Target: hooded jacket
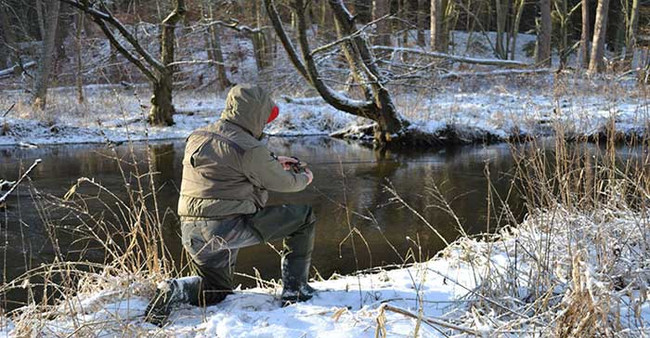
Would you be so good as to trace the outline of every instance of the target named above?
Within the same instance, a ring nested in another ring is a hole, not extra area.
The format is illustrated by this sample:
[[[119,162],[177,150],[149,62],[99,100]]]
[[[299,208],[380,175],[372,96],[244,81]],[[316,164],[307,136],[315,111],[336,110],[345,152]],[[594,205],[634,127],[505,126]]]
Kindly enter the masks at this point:
[[[258,86],[238,85],[231,89],[226,100],[226,106],[219,120],[213,124],[195,131],[188,137],[183,162],[183,171],[178,211],[182,219],[202,219],[223,218],[229,216],[254,213],[265,206],[268,198],[268,190],[282,192],[294,192],[303,190],[308,184],[307,174],[285,171],[277,159],[260,140],[274,103],[266,92]]]

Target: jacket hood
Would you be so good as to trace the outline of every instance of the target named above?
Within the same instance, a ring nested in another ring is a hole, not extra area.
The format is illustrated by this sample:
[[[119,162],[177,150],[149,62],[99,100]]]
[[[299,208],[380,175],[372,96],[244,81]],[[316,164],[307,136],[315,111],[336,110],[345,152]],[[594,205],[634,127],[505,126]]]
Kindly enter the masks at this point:
[[[220,118],[235,124],[243,128],[252,134],[256,138],[261,138],[263,131],[272,109],[275,104],[271,99],[268,93],[260,87],[255,85],[242,84],[234,87],[229,91],[226,101],[226,106]]]

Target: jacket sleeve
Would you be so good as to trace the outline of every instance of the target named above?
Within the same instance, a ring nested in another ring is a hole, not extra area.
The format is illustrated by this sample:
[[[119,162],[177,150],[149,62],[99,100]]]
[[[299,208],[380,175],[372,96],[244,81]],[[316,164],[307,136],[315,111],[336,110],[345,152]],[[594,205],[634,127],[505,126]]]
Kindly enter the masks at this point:
[[[303,190],[307,187],[309,179],[307,175],[302,173],[297,174],[290,171],[285,171],[280,163],[272,154],[269,150],[264,147],[256,147],[249,150],[244,154],[243,167],[246,176],[256,185],[268,190],[280,192],[297,192]]]

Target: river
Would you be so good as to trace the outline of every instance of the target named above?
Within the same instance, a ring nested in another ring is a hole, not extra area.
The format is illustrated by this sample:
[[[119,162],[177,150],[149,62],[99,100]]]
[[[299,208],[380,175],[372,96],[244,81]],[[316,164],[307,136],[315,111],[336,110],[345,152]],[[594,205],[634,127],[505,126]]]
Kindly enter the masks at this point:
[[[324,279],[335,273],[346,274],[357,270],[430,258],[445,246],[429,226],[433,227],[450,242],[459,236],[456,219],[444,211],[432,188],[436,186],[454,211],[466,234],[475,234],[495,230],[500,204],[492,205],[492,220],[487,222],[488,192],[487,167],[493,192],[506,197],[510,188],[514,163],[508,145],[445,147],[422,151],[378,152],[357,143],[321,137],[280,138],[272,136],[267,144],[276,154],[296,156],[308,163],[315,176],[313,184],[301,193],[271,193],[269,204],[296,203],[311,204],[318,219],[316,240],[312,266]],[[175,211],[181,179],[184,141],[168,141],[117,146],[114,150],[102,145],[77,145],[45,146],[34,149],[11,147],[0,148],[0,178],[13,180],[38,157],[44,160],[31,175],[31,181],[24,184],[9,198],[7,210],[0,212],[0,236],[4,237],[2,281],[10,281],[30,267],[53,260],[55,255],[42,219],[48,219],[55,225],[62,214],[54,208],[45,207],[45,212],[36,212],[40,202],[34,203],[31,196],[34,192],[63,196],[79,177],[93,178],[120,196],[124,196],[124,185],[114,155],[129,161],[132,153],[143,163],[149,158],[154,159],[160,210]],[[261,245],[240,250],[236,271],[253,276],[256,268],[263,279],[279,278],[279,257],[270,246]],[[164,226],[165,241],[172,255],[180,257],[182,251],[178,223],[172,212],[168,213]],[[522,204],[518,197],[512,194],[509,203],[517,218],[521,218]],[[246,287],[255,285],[255,281],[240,275],[235,281]],[[386,187],[392,187],[411,208],[396,200]],[[18,293],[9,296],[11,304],[19,304],[24,296]],[[61,238],[60,246],[64,248],[75,239],[73,235]],[[77,252],[62,252],[69,259],[78,259]],[[102,261],[90,252],[84,259]],[[354,234],[354,249],[349,229],[359,229]],[[410,208],[423,217],[430,225],[425,224]]]

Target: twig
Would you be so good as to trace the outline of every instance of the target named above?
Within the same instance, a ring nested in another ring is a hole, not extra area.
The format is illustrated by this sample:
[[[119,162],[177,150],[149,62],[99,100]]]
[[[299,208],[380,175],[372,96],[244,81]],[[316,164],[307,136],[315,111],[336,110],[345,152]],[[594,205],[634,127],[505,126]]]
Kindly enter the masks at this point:
[[[3,115],[3,117],[6,117],[13,108],[15,107],[16,103],[13,103],[5,112]]]
[[[436,325],[452,329],[466,333],[478,336],[482,335],[480,331],[465,327],[453,324],[436,318],[428,317],[422,317],[421,320],[431,326]],[[407,316],[416,319],[421,317],[411,312],[401,308],[395,307],[387,304],[383,304],[383,309],[387,310]]]
[[[0,196],[0,204],[4,203],[8,197],[16,188],[31,172],[42,160],[37,158],[34,162],[27,170],[16,182],[1,198]]]

